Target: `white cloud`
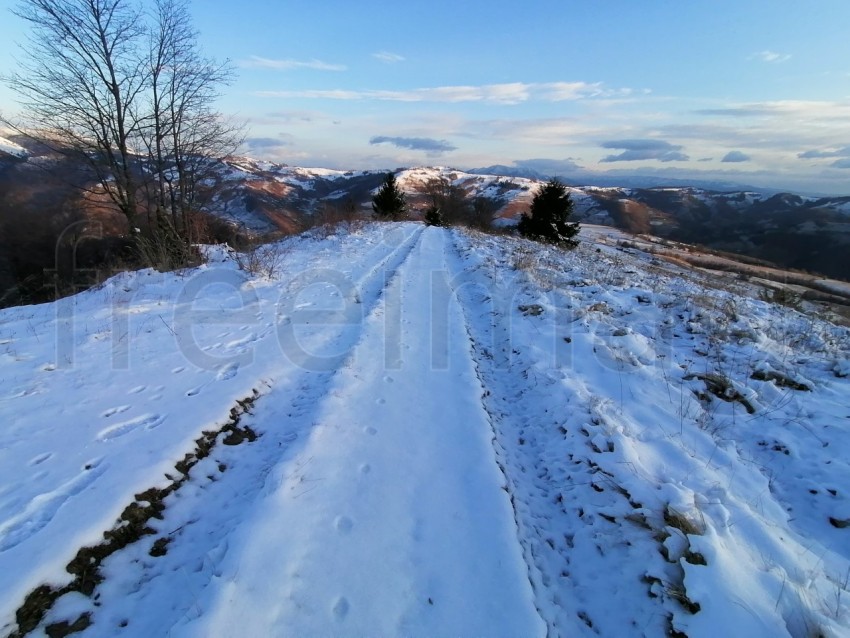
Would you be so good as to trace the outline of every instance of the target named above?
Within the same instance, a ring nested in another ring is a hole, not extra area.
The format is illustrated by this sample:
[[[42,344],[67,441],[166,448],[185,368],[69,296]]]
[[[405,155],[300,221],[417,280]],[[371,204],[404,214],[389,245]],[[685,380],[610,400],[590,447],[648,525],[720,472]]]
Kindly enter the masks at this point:
[[[446,140],[440,140],[431,138],[413,137],[385,136],[373,136],[369,141],[369,145],[389,144],[401,148],[425,152],[430,156],[439,156],[447,152],[457,150],[456,146]]]
[[[635,93],[631,88],[611,89],[607,88],[600,82],[595,83],[575,82],[554,82],[535,85],[541,93],[543,99],[554,102],[574,100],[593,97],[609,98],[628,97]],[[650,90],[644,90],[640,92],[647,95]]]
[[[608,141],[601,143],[601,148],[621,150],[619,154],[604,156],[599,162],[606,163],[629,161],[656,160],[661,162],[682,161],[689,161],[689,156],[681,152],[683,146],[675,145],[663,140],[653,139],[625,139]]]
[[[837,149],[832,148],[825,150],[815,149],[800,153],[798,157],[802,159],[809,159],[830,158],[843,157],[850,158],[850,146]]]
[[[807,192],[847,193],[847,177],[850,173],[850,100],[736,102],[725,100],[689,100],[643,95],[638,89],[626,98],[607,98],[618,89],[587,83],[517,83],[473,86],[448,86],[396,91],[339,90],[332,92],[310,92],[316,97],[334,96],[337,102],[263,102],[270,116],[279,108],[322,109],[323,115],[304,123],[294,118],[278,123],[259,134],[274,138],[281,129],[298,134],[298,142],[279,151],[290,163],[289,153],[307,149],[314,155],[321,149],[325,161],[353,167],[384,168],[421,162],[426,149],[411,150],[410,145],[423,146],[418,139],[403,147],[391,142],[371,146],[366,140],[386,134],[404,138],[425,138],[439,141],[450,140],[452,164],[459,167],[484,166],[531,158],[578,158],[587,172],[616,175],[656,174],[685,179],[709,178]],[[408,109],[380,109],[379,105],[400,99],[409,100]],[[733,155],[723,162],[731,148],[749,157],[751,161],[729,161],[742,156]],[[353,108],[346,100],[358,100],[370,109]],[[572,97],[572,102],[551,102],[555,98]],[[445,108],[430,108],[438,101],[447,103]],[[330,125],[336,117],[344,120],[340,126]],[[673,166],[683,172],[662,172]],[[536,107],[530,113],[522,105]]]
[[[404,57],[398,54],[391,52],[385,51],[381,51],[372,54],[372,57],[382,62],[387,63],[396,63],[400,62],[405,61]]]
[[[789,54],[778,53],[770,50],[765,50],[753,54],[749,59],[755,59],[770,63],[780,63],[789,60],[792,56]]]
[[[736,163],[747,162],[751,160],[751,157],[745,153],[741,151],[735,150],[727,153],[721,160],[722,163]]]
[[[631,89],[605,89],[600,82],[591,84],[582,82],[522,83],[518,82],[501,84],[433,87],[408,90],[314,90],[288,91],[259,91],[254,94],[261,97],[276,97],[290,99],[375,100],[384,101],[458,103],[467,102],[482,102],[507,105],[518,104],[535,100],[553,102],[578,100],[599,97],[606,97],[631,94]]]
[[[259,68],[279,70],[292,70],[307,69],[325,71],[344,71],[348,69],[345,65],[333,64],[314,59],[302,61],[303,60],[283,59],[277,60],[251,55],[248,59],[240,61],[239,65],[243,68]]]

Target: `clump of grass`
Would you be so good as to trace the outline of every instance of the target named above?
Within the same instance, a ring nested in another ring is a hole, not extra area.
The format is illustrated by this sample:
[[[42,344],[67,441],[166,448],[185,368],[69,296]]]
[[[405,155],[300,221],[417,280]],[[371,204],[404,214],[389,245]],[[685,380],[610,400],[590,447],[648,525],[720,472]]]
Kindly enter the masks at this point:
[[[270,279],[276,276],[279,272],[282,257],[287,253],[284,244],[280,242],[269,243],[253,247],[244,252],[234,252],[233,256],[240,270],[254,276],[263,276]]]
[[[792,291],[784,288],[773,289],[764,289],[759,292],[759,298],[763,301],[784,306],[798,311],[802,311],[802,301],[800,296]]]
[[[687,611],[692,614],[698,613],[701,609],[700,604],[691,600],[688,596],[684,585],[669,583],[666,589],[666,592],[669,597],[676,601]]]
[[[754,414],[756,411],[755,406],[734,387],[729,379],[723,375],[711,373],[694,373],[683,377],[686,381],[697,379],[703,381],[706,385],[708,392],[726,402],[738,402],[745,408],[748,414]],[[706,397],[698,395],[699,399]]]
[[[532,271],[537,266],[537,261],[535,253],[529,249],[524,247],[517,247],[512,256],[512,266],[514,270],[528,272]]]
[[[685,561],[692,565],[696,565],[707,566],[707,561],[703,554],[688,549],[685,553],[684,556]]]
[[[665,509],[664,514],[664,521],[667,526],[677,529],[686,535],[702,535],[705,531],[704,525],[700,522],[695,521],[683,513],[668,504]]]
[[[90,613],[83,613],[72,623],[67,621],[63,621],[49,625],[45,629],[46,635],[50,638],[64,638],[69,635],[81,632],[88,628],[91,624],[91,617]]]
[[[811,391],[811,388],[805,384],[794,380],[787,376],[775,371],[769,371],[757,370],[750,376],[753,379],[767,382],[772,381],[779,387],[793,389],[799,391]]]

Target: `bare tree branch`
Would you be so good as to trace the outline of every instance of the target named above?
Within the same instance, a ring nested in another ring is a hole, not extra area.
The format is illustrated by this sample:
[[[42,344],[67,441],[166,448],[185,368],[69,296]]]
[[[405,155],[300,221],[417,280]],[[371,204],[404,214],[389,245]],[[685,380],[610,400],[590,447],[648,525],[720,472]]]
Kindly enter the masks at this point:
[[[17,71],[4,79],[18,95],[28,124],[17,129],[36,130],[60,151],[88,165],[99,182],[100,189],[125,216],[132,232],[139,214],[145,214],[152,236],[164,231],[185,244],[198,238],[191,237],[191,217],[204,210],[209,201],[207,179],[212,160],[234,152],[242,140],[242,129],[224,118],[212,108],[222,88],[234,78],[230,62],[217,63],[200,55],[197,34],[192,25],[186,0],[152,0],[152,11],[144,12],[139,0],[21,0],[14,13],[31,25],[31,31]]]

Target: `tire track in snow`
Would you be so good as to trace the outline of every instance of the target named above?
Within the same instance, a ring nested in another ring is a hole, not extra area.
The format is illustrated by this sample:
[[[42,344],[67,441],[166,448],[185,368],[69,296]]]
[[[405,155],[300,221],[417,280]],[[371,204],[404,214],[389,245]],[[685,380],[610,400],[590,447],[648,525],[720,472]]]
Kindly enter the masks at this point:
[[[351,360],[337,372],[317,414],[321,423],[297,457],[274,469],[253,512],[221,577],[232,582],[219,593],[219,603],[186,631],[200,634],[241,632],[256,635],[542,635],[546,626],[534,609],[507,497],[498,489],[505,483],[493,462],[489,428],[478,397],[482,390],[475,376],[459,310],[444,297],[434,296],[432,273],[445,273],[446,240],[439,230],[428,230],[415,254],[392,279],[384,297],[383,311],[373,314]],[[251,606],[265,610],[263,614],[246,618],[243,610]]]
[[[332,326],[325,336],[327,340],[342,340],[346,355],[337,359],[333,368],[325,370],[301,370],[263,393],[254,404],[255,417],[249,412],[241,419],[244,425],[257,428],[260,438],[254,443],[232,447],[216,445],[212,454],[192,468],[189,481],[167,499],[162,521],[149,521],[156,533],[115,553],[104,562],[104,573],[110,576],[91,596],[98,599],[87,610],[75,602],[73,621],[83,613],[89,613],[92,625],[84,634],[111,636],[125,627],[133,626],[134,635],[163,635],[192,616],[192,611],[209,586],[220,579],[219,567],[229,549],[228,533],[237,527],[244,512],[261,495],[270,491],[277,480],[272,469],[295,459],[316,425],[316,416],[338,370],[346,365],[363,336],[364,326],[377,311],[388,286],[420,242],[423,229],[417,227],[407,238],[369,269],[354,285],[363,314],[361,320],[354,325]],[[114,438],[152,422],[141,418],[110,427],[101,432],[102,438]],[[352,523],[343,517],[337,522],[340,533],[350,531]],[[159,540],[166,549],[165,553],[154,558],[155,544]],[[16,538],[27,530],[14,528],[8,538]],[[186,584],[178,590],[168,583],[175,580]],[[58,620],[49,615],[42,625]],[[346,609],[344,601],[337,605],[336,611]],[[151,591],[146,594],[138,593],[147,587]],[[263,423],[275,426],[263,429]]]
[[[518,305],[528,305],[521,280],[492,263],[488,269],[467,264],[455,240],[455,254],[451,266],[455,290],[466,319],[475,365],[485,391],[482,402],[493,423],[495,455],[506,478],[517,525],[518,537],[526,559],[538,609],[547,624],[550,636],[660,634],[667,631],[666,618],[669,614],[658,597],[654,603],[644,582],[624,582],[620,566],[642,564],[634,555],[644,555],[647,573],[656,562],[658,571],[666,569],[649,530],[643,544],[632,546],[618,538],[618,528],[639,506],[606,468],[616,461],[604,461],[614,450],[604,406],[595,404],[592,393],[580,382],[580,391],[573,393],[562,383],[566,375],[550,363],[559,343],[541,341],[543,334],[534,323],[542,318],[518,312]],[[635,614],[635,622],[616,626],[622,614],[611,614],[610,618],[591,618],[581,601],[602,594],[614,599],[620,594]],[[583,568],[583,556],[593,554],[592,565],[611,564],[607,574],[591,573]],[[646,603],[632,602],[646,595]],[[557,321],[545,315],[546,322]],[[631,554],[631,561],[621,560]]]
[[[91,394],[69,412],[67,421],[78,423],[88,433],[83,439],[106,450],[105,470],[88,485],[63,501],[57,497],[78,478],[75,466],[67,459],[79,457],[80,464],[90,456],[83,446],[74,444],[64,455],[55,456],[36,473],[20,475],[32,479],[25,489],[14,489],[16,485],[0,486],[0,497],[4,518],[0,524],[18,524],[20,513],[39,523],[27,534],[12,533],[14,539],[0,555],[4,573],[15,575],[0,581],[0,635],[15,622],[15,608],[39,582],[66,583],[71,579],[64,569],[79,551],[79,537],[61,533],[68,526],[85,531],[86,538],[96,537],[114,524],[114,515],[133,498],[139,486],[163,480],[158,468],[168,471],[181,456],[194,448],[190,442],[200,436],[204,428],[219,424],[233,404],[253,388],[264,389],[271,375],[279,376],[282,384],[299,382],[300,376],[290,362],[274,363],[272,357],[280,351],[273,342],[275,334],[269,334],[261,368],[239,367],[237,384],[220,377],[217,382],[230,386],[219,389],[199,408],[206,416],[197,416],[199,405],[179,404],[184,389],[196,395],[216,381],[214,369],[207,382],[193,388],[185,365],[165,364],[145,357],[135,361],[130,375],[117,374],[108,387],[128,403],[107,403],[90,408]],[[341,239],[328,251],[326,243],[308,241],[296,254],[294,263],[303,264],[314,271],[320,264],[333,264],[356,286],[379,292],[382,267],[395,268],[416,243],[417,228],[397,224],[390,232],[371,230],[364,236]],[[111,356],[105,350],[88,350],[81,369],[95,377],[102,373],[100,362]],[[3,442],[16,444],[30,433],[14,421]],[[176,396],[166,391],[166,385],[150,385],[144,374],[147,366],[160,381],[169,381],[169,390],[180,389]],[[79,387],[92,388],[79,372],[63,371],[63,377],[73,372]],[[160,306],[161,290],[157,282],[143,295],[153,295]],[[88,305],[102,295],[86,293],[78,301]],[[338,334],[341,326],[319,326],[318,332]],[[275,331],[275,321],[268,321],[260,337]],[[273,302],[271,295],[262,295],[250,304]],[[271,286],[278,300],[287,293],[279,286]],[[112,462],[117,456],[131,462],[125,473],[122,462]],[[155,417],[148,421],[118,417],[127,411],[127,417]],[[368,310],[371,301],[364,292],[362,308]],[[169,371],[182,377],[172,382],[165,378]],[[60,387],[66,381],[54,378],[51,388]],[[139,343],[149,343],[156,352],[162,344],[144,340]],[[106,317],[104,308],[94,305],[95,313]],[[228,374],[227,366],[217,366],[222,377]],[[35,434],[42,434],[57,428],[49,425]],[[293,388],[293,404],[302,399]],[[219,293],[213,290],[209,296],[214,304]],[[23,413],[30,411],[21,403],[16,409]],[[133,379],[129,384],[120,384],[124,377]],[[46,446],[52,444],[45,435],[41,437]],[[169,408],[154,407],[164,401]],[[139,283],[139,291],[148,284]],[[171,409],[178,404],[184,409]]]
[[[492,393],[493,380],[486,370],[484,363],[485,358],[492,360],[493,354],[484,349],[482,357],[481,337],[471,326],[469,304],[485,304],[491,299],[487,295],[475,300],[463,290],[470,281],[466,276],[462,264],[456,262],[451,266],[447,263],[447,271],[453,280],[446,283],[460,308],[464,318],[464,329],[470,345],[470,355],[480,384],[483,390],[481,397],[482,407],[487,414],[492,433],[492,442],[494,453],[494,459],[505,481],[505,489],[509,497],[516,527],[517,539],[527,566],[529,583],[535,595],[535,606],[538,613],[547,626],[547,636],[557,635],[558,627],[541,603],[540,574],[532,549],[528,541],[525,521],[517,503],[517,487],[514,472],[508,466],[509,462],[504,445],[504,435],[497,424],[500,416],[505,417],[505,413],[499,414],[493,410],[492,401],[486,400]],[[503,343],[509,343],[509,334],[502,332]],[[453,249],[457,254],[457,247],[453,245]],[[493,389],[496,393],[502,389]]]
[[[551,632],[550,623],[546,613],[539,603],[538,580],[535,576],[535,565],[527,543],[523,542],[522,530],[524,526],[522,518],[517,508],[516,490],[510,477],[505,451],[500,442],[500,437],[496,424],[496,418],[490,408],[487,398],[490,394],[480,358],[478,354],[478,345],[470,324],[469,315],[461,290],[467,282],[457,264],[448,264],[448,252],[457,250],[451,241],[447,232],[443,240],[446,242],[444,266],[448,280],[442,282],[445,287],[442,293],[447,295],[445,300],[447,304],[452,299],[457,303],[462,317],[464,334],[468,342],[469,356],[481,390],[481,407],[486,414],[491,433],[491,442],[494,454],[493,460],[504,480],[504,488],[508,495],[516,529],[517,541],[526,564],[529,584],[535,595],[535,608],[542,621],[547,625],[547,637]]]

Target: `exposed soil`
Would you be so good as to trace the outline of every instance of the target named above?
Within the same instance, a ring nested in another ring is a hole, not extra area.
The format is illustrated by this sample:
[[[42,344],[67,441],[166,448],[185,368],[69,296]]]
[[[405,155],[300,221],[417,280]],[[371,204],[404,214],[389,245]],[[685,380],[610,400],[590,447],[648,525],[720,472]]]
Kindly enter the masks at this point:
[[[60,597],[68,593],[77,592],[92,598],[99,583],[103,581],[101,566],[108,557],[144,537],[157,533],[147,524],[153,519],[161,519],[166,506],[164,501],[167,497],[181,488],[188,479],[192,468],[200,461],[208,456],[217,444],[235,445],[255,441],[259,436],[250,427],[239,425],[242,415],[249,412],[260,393],[255,389],[251,395],[237,402],[230,412],[230,419],[218,429],[204,431],[195,442],[195,448],[175,464],[176,476],[166,475],[170,482],[166,487],[152,487],[135,495],[134,500],[126,507],[113,527],[103,533],[103,541],[95,545],[81,548],[65,568],[74,577],[71,582],[61,587],[47,584],[40,585],[28,594],[16,613],[17,629],[7,638],[22,638],[37,628]],[[59,638],[85,630],[91,622],[87,612],[71,622],[64,621],[44,627],[48,636]],[[149,554],[154,557],[165,555],[170,538],[163,537],[156,540]],[[228,468],[220,463],[217,469],[222,473]]]

